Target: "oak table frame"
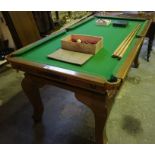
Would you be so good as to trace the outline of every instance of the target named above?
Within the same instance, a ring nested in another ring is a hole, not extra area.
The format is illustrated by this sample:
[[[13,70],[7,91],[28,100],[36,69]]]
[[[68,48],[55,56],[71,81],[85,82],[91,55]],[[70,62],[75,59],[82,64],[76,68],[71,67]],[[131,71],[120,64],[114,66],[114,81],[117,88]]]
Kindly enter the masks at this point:
[[[24,61],[17,58],[12,55],[14,54],[8,55],[7,59],[11,64],[14,69],[20,70],[25,72],[25,76],[21,84],[23,89],[31,103],[34,111],[33,116],[36,123],[41,120],[44,109],[40,94],[39,89],[40,88],[47,84],[52,85],[69,90],[73,91],[75,93],[75,97],[91,109],[94,115],[95,121],[95,135],[96,143],[107,143],[107,138],[105,132],[105,125],[113,103],[114,98],[117,92],[121,86],[133,62],[135,63],[135,67],[138,67],[138,55],[140,50],[143,43],[144,37],[146,34],[151,23],[149,20],[145,28],[141,33],[134,46],[131,53],[117,73],[115,81],[110,82],[104,79],[100,78],[96,76],[89,75],[82,73],[52,66],[31,62]]]

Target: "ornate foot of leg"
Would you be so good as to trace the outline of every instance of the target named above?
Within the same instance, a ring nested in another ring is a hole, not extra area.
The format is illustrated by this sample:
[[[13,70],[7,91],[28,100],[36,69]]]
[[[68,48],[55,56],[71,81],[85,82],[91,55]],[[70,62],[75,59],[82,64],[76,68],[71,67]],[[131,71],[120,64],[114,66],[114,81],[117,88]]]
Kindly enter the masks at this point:
[[[24,79],[23,79],[21,84],[24,91],[33,107],[34,112],[33,114],[33,118],[36,123],[41,121],[42,116],[43,112],[43,106],[40,95],[39,90],[39,88],[31,78],[31,76],[27,75],[26,74]]]
[[[79,93],[75,93],[76,98],[80,101],[85,104],[93,111],[95,120],[95,135],[96,143],[105,143],[107,142],[107,138],[105,133],[104,131],[103,133],[106,122],[108,114],[107,105],[107,94],[103,95],[96,94],[92,92],[77,92]]]

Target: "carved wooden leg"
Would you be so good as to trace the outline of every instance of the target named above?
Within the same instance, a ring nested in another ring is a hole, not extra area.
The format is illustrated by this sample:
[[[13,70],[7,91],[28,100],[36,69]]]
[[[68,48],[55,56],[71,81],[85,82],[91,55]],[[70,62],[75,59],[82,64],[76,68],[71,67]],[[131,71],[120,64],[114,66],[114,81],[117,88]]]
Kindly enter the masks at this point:
[[[149,36],[148,49],[147,56],[147,60],[149,63],[149,60],[152,49],[154,37],[155,32],[151,32],[153,33]],[[154,29],[154,31],[155,31],[155,30]]]
[[[148,46],[147,59],[148,63],[149,61],[149,60],[152,48],[153,41],[150,37],[149,40]]]
[[[24,91],[33,107],[34,112],[33,114],[33,118],[35,122],[37,122],[41,121],[41,119],[43,112],[43,106],[40,95],[39,88],[35,82],[30,78],[32,77],[28,75],[28,77],[26,74],[24,79],[23,79],[21,84]]]
[[[155,28],[155,23],[152,23],[149,30],[148,35],[149,39],[148,46],[147,59],[148,63],[149,61],[149,60],[152,48],[154,38],[155,34],[155,30],[154,26]]]
[[[94,113],[95,123],[95,137],[96,143],[100,144],[105,143],[106,145],[107,141],[106,132],[104,127],[105,127],[106,122],[107,118],[107,112],[103,110],[102,112],[105,112],[103,114],[99,113],[101,114]]]
[[[87,92],[79,92],[75,93],[76,98],[80,101],[85,104],[93,111],[95,120],[95,135],[96,143],[105,143],[107,142],[107,138],[105,132],[103,131],[105,126],[108,114],[108,110],[106,106],[107,106],[107,94],[103,95],[95,94],[97,93]]]
[[[137,68],[138,68],[139,64],[139,56],[141,49],[141,48],[140,48],[134,60],[134,66],[132,67]],[[140,46],[142,47],[142,45]]]

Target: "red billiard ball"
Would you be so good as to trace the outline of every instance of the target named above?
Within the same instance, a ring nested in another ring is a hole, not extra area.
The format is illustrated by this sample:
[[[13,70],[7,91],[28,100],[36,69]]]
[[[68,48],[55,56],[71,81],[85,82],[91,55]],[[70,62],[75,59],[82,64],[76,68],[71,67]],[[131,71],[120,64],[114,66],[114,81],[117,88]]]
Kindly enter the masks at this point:
[[[71,42],[72,41],[73,42],[77,42],[75,38],[72,38]]]

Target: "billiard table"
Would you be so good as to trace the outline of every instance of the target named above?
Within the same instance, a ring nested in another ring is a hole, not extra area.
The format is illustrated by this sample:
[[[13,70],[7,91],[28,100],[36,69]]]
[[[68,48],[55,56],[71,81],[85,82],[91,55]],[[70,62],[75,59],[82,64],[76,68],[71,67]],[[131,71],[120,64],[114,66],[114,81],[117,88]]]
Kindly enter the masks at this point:
[[[23,71],[25,72],[25,76],[21,83],[22,87],[33,107],[34,112],[33,114],[33,118],[35,122],[40,122],[43,112],[43,105],[40,94],[39,89],[40,88],[47,84],[52,85],[66,89],[74,92],[76,98],[84,104],[91,109],[94,115],[95,123],[95,135],[96,143],[106,143],[107,141],[106,133],[104,128],[113,103],[114,98],[119,90],[133,62],[135,67],[138,67],[138,55],[140,50],[143,43],[144,38],[149,28],[151,21],[146,19],[131,18],[127,18],[96,16],[90,16],[62,30],[56,32],[34,43],[20,49],[9,55],[7,59],[14,69]],[[82,65],[77,65],[48,58],[47,56],[61,47],[61,39],[70,34],[78,34],[98,36],[103,36],[103,48],[88,61]],[[138,24],[140,24],[140,29],[135,35],[122,58],[123,59],[119,59],[112,57],[112,54],[125,38],[134,28]],[[113,23],[113,21],[118,20],[128,21],[128,27],[115,27],[111,24],[107,26],[96,25],[96,20],[99,18],[103,18],[110,19]]]

